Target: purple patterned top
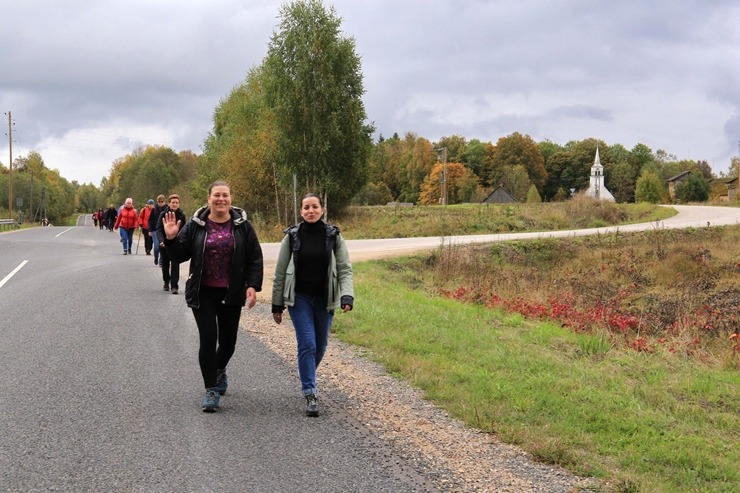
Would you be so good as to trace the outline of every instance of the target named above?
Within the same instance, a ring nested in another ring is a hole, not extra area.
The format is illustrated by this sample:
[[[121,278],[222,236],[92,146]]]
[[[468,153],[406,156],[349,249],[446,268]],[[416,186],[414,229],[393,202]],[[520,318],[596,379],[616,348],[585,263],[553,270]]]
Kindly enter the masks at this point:
[[[209,219],[206,221],[206,238],[201,285],[213,287],[227,287],[228,285],[234,247],[234,239],[230,220],[223,223],[217,223]]]

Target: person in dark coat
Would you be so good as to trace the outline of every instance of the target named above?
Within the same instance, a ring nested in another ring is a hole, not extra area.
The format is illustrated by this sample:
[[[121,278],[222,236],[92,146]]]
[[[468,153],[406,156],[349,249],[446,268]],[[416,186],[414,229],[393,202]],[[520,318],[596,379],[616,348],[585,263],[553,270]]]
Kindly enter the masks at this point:
[[[105,214],[106,227],[111,233],[112,231],[118,214],[117,210],[113,204],[109,204],[111,205],[106,209]]]
[[[157,224],[157,236],[159,240],[160,254],[160,262],[164,284],[163,287],[164,291],[170,291],[176,295],[179,291],[180,263],[176,260],[171,259],[164,247],[163,239],[165,238],[165,233],[163,227],[162,219],[166,213],[172,212],[182,228],[185,223],[187,218],[180,208],[180,197],[176,194],[171,194],[168,198],[168,204],[160,215]]]
[[[148,223],[148,233],[152,239],[152,245],[154,257],[154,265],[160,265],[160,244],[162,240],[157,238],[157,228],[159,219],[162,212],[166,206],[166,199],[164,195],[161,194],[157,196],[157,201],[150,212]]]
[[[181,223],[174,211],[165,211],[162,222],[163,242],[168,256],[179,262],[190,261],[189,274],[185,288],[186,303],[192,310],[200,335],[199,362],[205,389],[201,405],[203,412],[214,412],[220,408],[220,397],[225,394],[228,386],[226,368],[235,351],[240,318],[243,306],[251,308],[256,304],[256,293],[262,290],[263,272],[263,259],[262,250],[255,231],[243,210],[233,206],[229,185],[222,181],[216,181],[208,187],[208,204],[198,210],[180,231]]]

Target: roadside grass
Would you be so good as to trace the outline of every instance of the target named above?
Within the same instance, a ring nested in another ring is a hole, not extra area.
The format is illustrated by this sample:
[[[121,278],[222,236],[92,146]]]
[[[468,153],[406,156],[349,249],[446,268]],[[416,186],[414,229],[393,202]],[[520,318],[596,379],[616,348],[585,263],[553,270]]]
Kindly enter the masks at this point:
[[[333,216],[329,203],[329,221],[339,226],[345,239],[365,239],[442,236],[575,229],[641,222],[651,222],[675,215],[675,210],[650,204],[615,204],[579,196],[566,202],[531,204],[522,203],[510,204],[466,204],[443,206],[350,206],[339,216]],[[251,219],[261,241],[266,242],[281,241],[284,228],[268,224],[258,216]]]
[[[343,235],[349,239],[372,238],[444,236],[455,235],[488,234],[532,231],[544,231],[598,227],[639,222],[650,222],[676,215],[674,209],[648,204],[618,204],[594,200],[586,197],[578,197],[566,202],[529,204],[525,203],[507,204],[467,204],[447,206],[416,206],[412,207],[384,206],[351,207],[336,221],[342,228]]]
[[[352,317],[337,317],[333,328],[340,339],[368,349],[371,356],[395,374],[423,390],[426,397],[469,426],[493,433],[505,441],[518,445],[542,461],[562,466],[578,474],[603,478],[612,486],[608,491],[673,492],[735,492],[740,481],[740,376],[736,366],[665,350],[646,352],[616,344],[608,330],[577,331],[549,321],[532,321],[520,313],[442,297],[428,284],[434,264],[433,254],[393,260],[358,263],[354,266],[357,307]]]

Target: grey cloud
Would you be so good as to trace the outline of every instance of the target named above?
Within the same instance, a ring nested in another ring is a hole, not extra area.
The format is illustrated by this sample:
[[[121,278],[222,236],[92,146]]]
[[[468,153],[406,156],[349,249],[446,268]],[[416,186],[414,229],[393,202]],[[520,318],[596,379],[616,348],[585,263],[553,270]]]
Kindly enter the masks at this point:
[[[571,118],[589,120],[595,120],[605,122],[611,121],[613,118],[612,112],[605,108],[577,104],[577,105],[562,106],[555,108],[548,112],[547,117],[555,119],[566,118]]]
[[[691,157],[714,160],[713,169],[722,169],[736,152],[739,120],[740,38],[736,26],[740,5],[731,0],[673,0],[606,2],[575,0],[512,2],[477,0],[376,0],[365,2],[334,0],[344,33],[355,40],[365,79],[367,117],[384,136],[412,131],[433,141],[452,133],[491,142],[514,131],[561,142],[593,136],[632,147],[637,139],[656,140],[650,145],[680,155],[683,147],[691,147]],[[63,2],[7,2],[3,12],[4,25],[0,32],[0,103],[3,111],[12,110],[22,141],[21,149],[33,149],[44,137],[65,135],[71,130],[119,123],[160,128],[175,136],[167,145],[198,150],[207,135],[215,107],[264,57],[279,20],[280,0],[199,0],[177,3],[154,0],[105,1],[70,0]],[[68,178],[98,183],[111,164],[96,167],[95,179],[72,176]],[[471,107],[446,116],[452,100]],[[522,107],[492,107],[513,100]],[[64,173],[66,163],[46,162]],[[0,141],[0,161],[8,150]]]

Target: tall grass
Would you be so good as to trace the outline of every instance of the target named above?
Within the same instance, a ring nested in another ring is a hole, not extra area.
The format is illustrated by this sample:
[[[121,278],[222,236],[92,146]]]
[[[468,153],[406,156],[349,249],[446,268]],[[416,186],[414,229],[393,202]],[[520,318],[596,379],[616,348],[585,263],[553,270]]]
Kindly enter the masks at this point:
[[[502,243],[473,247],[448,246],[439,250],[424,262],[426,266],[424,283],[453,298],[508,309],[530,317],[551,319],[580,332],[604,330],[612,344],[647,352],[666,351],[705,360],[737,365],[729,338],[740,328],[740,230],[736,227],[677,230],[656,229],[638,233],[602,235],[571,239],[550,239]]]

